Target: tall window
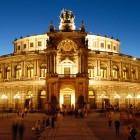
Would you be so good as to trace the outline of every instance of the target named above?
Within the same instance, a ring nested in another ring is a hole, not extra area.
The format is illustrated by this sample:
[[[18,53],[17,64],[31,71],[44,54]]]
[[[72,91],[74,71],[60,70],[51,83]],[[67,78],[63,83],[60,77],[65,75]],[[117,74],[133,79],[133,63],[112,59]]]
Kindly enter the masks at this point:
[[[64,74],[70,74],[70,67],[64,67]]]
[[[136,78],[136,72],[132,67],[131,71],[131,75],[133,80],[137,79]]]
[[[124,80],[128,79],[128,71],[126,67],[123,67],[123,79],[126,79]]]
[[[22,75],[22,73],[21,66],[19,65],[15,67],[17,68],[15,69],[16,73],[16,78],[20,78]]]
[[[34,72],[33,65],[32,64],[28,66],[27,69],[27,78],[33,78]]]
[[[104,48],[104,43],[101,43],[101,48]]]
[[[106,65],[102,64],[100,67],[100,72],[101,78],[107,78],[107,69]]]
[[[40,68],[40,77],[46,77],[46,64],[42,64]]]
[[[2,69],[0,67],[0,79],[2,79]]]
[[[115,77],[115,79],[119,78],[118,73],[119,75],[118,67],[117,66],[113,66],[112,75],[114,79]]]
[[[20,46],[18,46],[18,50],[20,50]]]
[[[38,41],[38,46],[42,46],[42,42],[40,41]]]
[[[88,69],[88,73],[90,78],[93,78],[94,76],[94,66],[89,66]]]
[[[6,79],[9,79],[11,76],[11,68],[9,66],[6,70]]]
[[[33,47],[33,43],[30,43],[30,47]]]
[[[23,45],[25,50],[26,47],[26,44]]]

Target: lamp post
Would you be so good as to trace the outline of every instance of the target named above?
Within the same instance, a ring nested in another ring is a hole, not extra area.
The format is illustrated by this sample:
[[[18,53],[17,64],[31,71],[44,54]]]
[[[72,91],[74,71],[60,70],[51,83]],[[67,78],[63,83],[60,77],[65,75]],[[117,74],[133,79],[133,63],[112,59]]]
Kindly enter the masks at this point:
[[[3,110],[5,110],[5,101],[7,100],[8,96],[4,94],[1,96],[1,97],[3,101]]]
[[[132,97],[133,96],[129,94],[125,97],[128,99],[128,106],[130,109],[130,100]]]
[[[16,94],[14,95],[15,103],[15,109],[18,109],[18,104],[19,102],[18,101],[20,97],[18,94]]]

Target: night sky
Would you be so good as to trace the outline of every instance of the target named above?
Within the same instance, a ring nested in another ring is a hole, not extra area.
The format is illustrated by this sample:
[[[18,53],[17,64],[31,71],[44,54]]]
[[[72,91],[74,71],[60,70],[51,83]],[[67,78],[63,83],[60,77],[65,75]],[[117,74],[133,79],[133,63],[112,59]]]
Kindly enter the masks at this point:
[[[108,36],[109,38],[114,37],[114,39],[119,39],[121,43],[120,50],[121,53],[129,55],[140,58],[140,0],[0,0],[0,55],[10,54],[9,53],[14,53],[13,42],[15,38],[19,39],[21,36],[25,37],[28,35],[40,34],[45,33],[49,31],[50,21],[52,20],[57,30],[60,23],[59,15],[63,8],[72,11],[75,17],[75,21],[76,29],[79,29],[82,21],[84,21],[85,26],[87,32],[92,32],[92,34],[97,35],[99,32],[101,36]]]

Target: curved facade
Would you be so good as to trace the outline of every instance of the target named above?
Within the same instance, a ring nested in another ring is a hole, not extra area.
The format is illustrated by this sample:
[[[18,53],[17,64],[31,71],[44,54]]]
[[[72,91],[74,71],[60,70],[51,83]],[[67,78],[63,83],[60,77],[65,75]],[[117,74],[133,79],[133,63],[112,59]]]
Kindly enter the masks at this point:
[[[94,108],[104,108],[112,106],[118,106],[122,108],[127,108],[131,105],[138,107],[140,103],[140,63],[139,59],[120,53],[120,43],[118,39],[116,40],[112,38],[89,34],[85,31],[85,27],[83,21],[81,24],[80,30],[75,30],[74,17],[72,11],[66,10],[62,10],[60,17],[60,23],[59,30],[55,30],[52,21],[50,25],[50,31],[45,34],[40,35],[28,36],[27,37],[14,40],[14,53],[6,55],[0,56],[0,106],[8,108],[25,108],[23,107],[38,109],[44,109],[48,110],[65,107],[70,108],[77,108],[81,107]]]

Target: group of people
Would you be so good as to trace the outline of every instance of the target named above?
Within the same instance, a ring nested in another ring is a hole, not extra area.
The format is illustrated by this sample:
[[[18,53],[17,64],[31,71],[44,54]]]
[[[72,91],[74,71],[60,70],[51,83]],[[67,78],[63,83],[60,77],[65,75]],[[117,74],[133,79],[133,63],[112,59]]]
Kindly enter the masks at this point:
[[[136,140],[137,131],[135,127],[134,126],[133,124],[132,127],[128,126],[127,131],[128,129],[127,136],[128,140]],[[120,122],[118,118],[117,120],[116,118],[115,122],[114,126],[115,124],[115,130],[117,136],[119,134],[120,126]],[[110,128],[112,125],[112,117],[110,113],[108,117],[108,122]]]
[[[34,127],[32,127],[32,129],[35,133],[38,138],[44,130],[51,125],[51,128],[54,128],[56,119],[56,117],[54,114],[51,118],[51,121],[50,118],[48,116],[44,116],[43,115],[42,120],[37,120],[37,122],[36,122]]]
[[[24,121],[22,119],[19,123],[17,120],[14,120],[12,124],[12,131],[13,137],[12,138],[13,140],[17,140],[17,137],[19,133],[20,140],[23,140],[23,137],[25,129]]]
[[[135,127],[134,126],[133,124],[132,127],[129,127],[128,125],[128,130],[127,134],[128,140],[136,140],[137,131]]]
[[[119,134],[120,124],[120,123],[119,119],[116,119],[115,122],[114,126],[115,124],[115,129],[117,136]],[[110,113],[108,117],[108,122],[110,128],[112,125],[112,117]]]

